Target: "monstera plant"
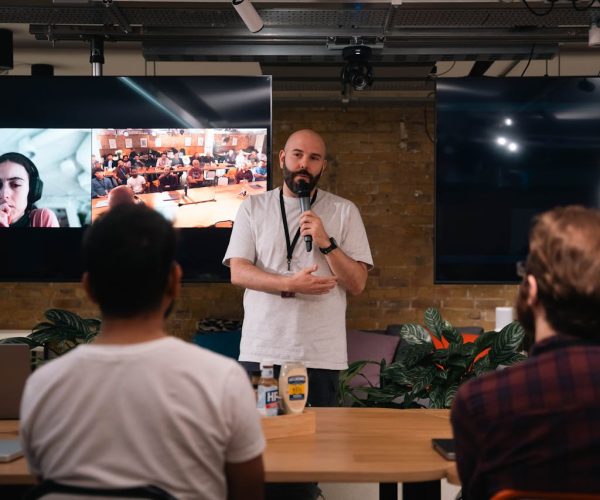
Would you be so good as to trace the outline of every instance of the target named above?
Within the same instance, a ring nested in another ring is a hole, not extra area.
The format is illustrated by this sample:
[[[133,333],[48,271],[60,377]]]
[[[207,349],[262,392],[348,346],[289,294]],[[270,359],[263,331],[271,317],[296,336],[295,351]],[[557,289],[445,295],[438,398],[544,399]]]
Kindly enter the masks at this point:
[[[436,308],[428,308],[425,313],[425,327],[418,324],[404,324],[400,330],[401,341],[399,349],[393,362],[358,361],[351,363],[349,367],[340,377],[340,401],[354,406],[407,408],[423,406],[425,401],[430,408],[449,408],[460,385],[470,379],[486,372],[521,361],[527,357],[520,350],[524,336],[524,330],[518,322],[511,323],[498,332],[489,331],[477,336],[473,342],[465,342],[463,336],[449,322],[444,320]],[[369,383],[360,371],[369,363],[380,364],[380,383],[378,387]],[[351,388],[350,381],[357,376],[365,380],[365,385]]]
[[[25,337],[15,337],[1,340],[0,343],[13,343],[28,344],[31,349],[38,347],[44,347],[44,359],[52,355],[57,356],[65,353],[82,343],[88,343],[92,341],[100,330],[101,320],[93,318],[83,318],[76,314],[66,310],[58,309],[47,309],[44,314],[46,320],[35,325],[32,329],[32,333]]]

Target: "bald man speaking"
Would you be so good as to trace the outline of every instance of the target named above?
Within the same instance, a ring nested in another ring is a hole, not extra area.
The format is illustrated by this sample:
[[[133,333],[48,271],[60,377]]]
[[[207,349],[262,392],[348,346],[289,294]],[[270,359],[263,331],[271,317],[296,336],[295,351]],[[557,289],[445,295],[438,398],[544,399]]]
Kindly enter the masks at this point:
[[[238,211],[229,245],[223,263],[231,267],[231,283],[244,288],[244,318],[239,358],[249,371],[257,370],[261,362],[275,365],[276,376],[280,365],[287,361],[301,361],[308,368],[309,380],[308,404],[312,406],[336,406],[339,371],[347,367],[346,326],[346,294],[361,294],[366,284],[367,274],[373,263],[365,228],[358,210],[352,202],[316,187],[327,166],[325,141],[313,130],[300,130],[292,133],[278,156],[284,182],[281,187],[246,199]]]

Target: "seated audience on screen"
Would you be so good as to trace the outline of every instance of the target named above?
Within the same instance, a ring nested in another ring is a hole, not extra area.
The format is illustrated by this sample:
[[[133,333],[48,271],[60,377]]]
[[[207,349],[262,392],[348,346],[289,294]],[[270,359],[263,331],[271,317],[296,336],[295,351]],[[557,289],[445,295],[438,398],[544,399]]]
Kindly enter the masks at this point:
[[[157,160],[155,165],[157,169],[164,169],[170,166],[171,166],[171,160],[167,157],[167,153],[163,152]]]
[[[5,227],[60,227],[57,218],[53,211],[47,208],[36,208],[35,204],[42,196],[43,184],[36,166],[30,159],[20,153],[11,152],[0,155],[0,228]]]
[[[119,184],[122,185],[127,183],[127,179],[130,171],[131,170],[127,168],[122,160],[117,161],[117,167],[115,171],[116,179]]]
[[[257,181],[266,180],[267,178],[267,173],[268,175],[266,160],[260,160],[259,164],[255,167],[252,168],[252,172],[254,176],[254,180]]]
[[[156,157],[152,151],[147,151],[141,155],[141,159],[143,162],[145,167],[155,167],[156,163]]]
[[[227,153],[226,155],[225,162],[229,164],[233,164],[233,166],[236,162],[236,154],[234,150],[232,149],[230,149]]]
[[[161,192],[162,191],[171,191],[175,190],[179,188],[179,179],[177,175],[173,172],[172,167],[167,167],[166,171],[158,177]]]
[[[184,164],[183,160],[180,156],[180,155],[179,151],[175,151],[173,154],[173,158],[171,160],[171,166],[176,168],[178,167],[182,167]]]
[[[240,170],[247,162],[247,154],[241,149],[240,149],[235,159],[235,165],[238,170]]]
[[[253,176],[252,172],[249,168],[249,164],[245,163],[237,172],[235,176],[236,183],[243,183],[252,182],[253,180]]]
[[[39,479],[98,488],[122,488],[153,484],[181,500],[225,499],[258,500],[262,498],[263,480],[262,453],[265,445],[253,392],[245,372],[237,362],[166,334],[165,323],[180,289],[181,268],[175,261],[176,231],[159,213],[142,205],[122,205],[109,211],[88,229],[83,240],[84,288],[102,314],[102,329],[93,343],[82,345],[36,370],[26,383],[21,406],[20,432],[30,471]],[[121,263],[127,261],[127,273],[114,273],[115,263]]]
[[[146,186],[146,181],[145,177],[139,174],[137,168],[133,167],[130,172],[130,176],[127,180],[127,186],[131,188],[134,194],[141,194],[145,192]]]
[[[199,187],[203,185],[204,181],[204,175],[203,170],[200,165],[200,162],[196,159],[192,160],[192,165],[187,175],[187,182],[190,188]]]
[[[132,163],[129,156],[128,155],[124,155],[122,159],[123,162],[125,166],[129,169],[132,167]]]
[[[200,159],[201,163],[210,164],[214,163],[216,161],[212,153],[213,152],[207,151],[202,155]]]
[[[116,186],[116,182],[113,178],[109,176],[105,176],[104,170],[99,168],[95,168],[93,172],[93,177],[91,183],[91,190],[92,198],[106,197],[108,194],[108,192]]]
[[[535,218],[530,232],[529,251],[516,304],[518,319],[535,340],[528,359],[512,367],[473,379],[459,389],[452,408],[452,421],[455,438],[458,470],[463,487],[463,496],[466,500],[487,498],[502,489],[533,490],[559,492],[600,492],[600,427],[598,423],[600,402],[600,211],[576,206],[555,208]]]
[[[108,153],[106,156],[103,166],[108,168],[112,170],[112,169],[116,167],[117,163],[117,161],[113,159],[113,154]]]
[[[131,167],[135,167],[137,168],[144,167],[145,165],[141,158],[139,154],[135,153],[131,155],[130,154],[131,162]]]
[[[235,167],[229,167],[223,177],[227,178],[229,183],[231,184],[236,182],[237,168]]]

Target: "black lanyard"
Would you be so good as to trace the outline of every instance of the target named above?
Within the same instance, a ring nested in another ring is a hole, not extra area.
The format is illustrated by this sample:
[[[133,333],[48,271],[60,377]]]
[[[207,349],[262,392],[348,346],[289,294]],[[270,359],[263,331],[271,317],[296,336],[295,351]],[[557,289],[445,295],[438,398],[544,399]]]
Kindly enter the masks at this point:
[[[286,214],[283,196],[283,188],[280,191],[280,204],[282,216],[282,220],[283,224],[286,241],[287,253],[287,259],[288,271],[292,270],[291,269],[291,261],[293,252],[299,238],[300,234],[300,226],[298,229],[294,237],[293,241],[290,242],[290,238]],[[311,198],[310,205],[312,206],[316,200],[317,194],[317,189]]]

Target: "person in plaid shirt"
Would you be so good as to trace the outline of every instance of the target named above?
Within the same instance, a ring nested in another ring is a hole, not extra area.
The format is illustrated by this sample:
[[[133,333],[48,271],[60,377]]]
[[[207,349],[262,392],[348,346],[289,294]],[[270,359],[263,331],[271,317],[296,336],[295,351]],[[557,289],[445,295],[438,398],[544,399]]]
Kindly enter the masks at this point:
[[[523,270],[516,306],[519,321],[535,339],[529,358],[520,364],[471,380],[459,389],[453,405],[451,417],[456,445],[457,465],[465,499],[484,499],[505,488],[535,491],[600,492],[600,212],[578,206],[554,208],[535,219],[530,233],[529,254]]]

